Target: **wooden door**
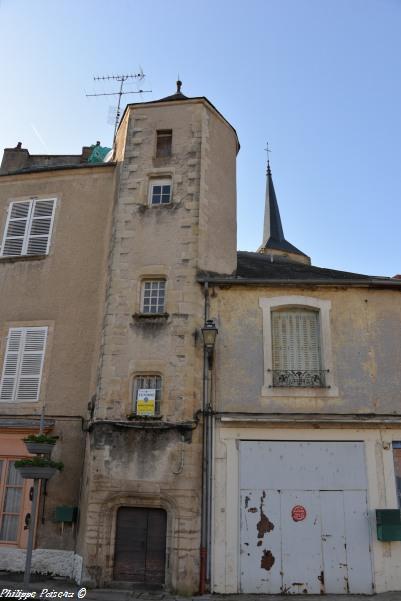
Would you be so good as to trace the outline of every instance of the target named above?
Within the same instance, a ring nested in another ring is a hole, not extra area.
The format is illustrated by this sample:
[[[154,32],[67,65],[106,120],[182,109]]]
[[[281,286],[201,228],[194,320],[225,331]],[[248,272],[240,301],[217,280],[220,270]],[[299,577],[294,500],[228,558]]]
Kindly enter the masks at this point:
[[[163,509],[143,508],[121,507],[118,511],[116,533],[114,569],[114,579],[118,581],[128,581],[145,584],[153,584],[163,585],[165,580],[166,534],[166,513]]]

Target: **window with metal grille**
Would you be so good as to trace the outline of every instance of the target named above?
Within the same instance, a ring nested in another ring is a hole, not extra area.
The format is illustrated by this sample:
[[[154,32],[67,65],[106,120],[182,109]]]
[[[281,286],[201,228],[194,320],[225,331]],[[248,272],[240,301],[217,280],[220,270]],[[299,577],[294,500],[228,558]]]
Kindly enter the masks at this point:
[[[285,386],[324,387],[324,373],[322,369],[321,355],[319,313],[318,311],[303,309],[289,309],[272,311],[272,358],[273,386]]]
[[[15,543],[18,541],[21,532],[21,523],[23,507],[24,485],[24,481],[15,467],[14,460],[4,458],[0,458],[0,542]]]
[[[401,508],[401,442],[393,442],[393,452],[394,464],[396,483],[396,487],[399,507]]]
[[[163,158],[170,157],[172,153],[172,130],[157,130],[156,135],[157,135],[156,144],[156,158]]]
[[[8,215],[1,250],[1,256],[7,257],[20,256],[45,255],[48,254],[54,217],[54,212],[56,201],[55,199],[16,201],[11,203],[8,210]]]
[[[7,342],[0,385],[0,401],[6,402],[21,401],[19,402],[37,401],[39,397],[42,372],[47,336],[47,327],[35,327],[31,328],[10,328],[8,334]]]
[[[165,294],[166,280],[146,280],[142,282],[142,295],[141,312],[144,314],[161,314],[165,313]]]
[[[172,190],[171,179],[167,178],[162,180],[151,180],[150,186],[150,190],[149,201],[151,205],[163,205],[171,203],[171,194]]]
[[[137,406],[138,394],[139,390],[155,390],[155,415],[160,415],[160,406],[162,391],[162,377],[159,375],[137,375],[134,380],[133,401],[133,412],[137,414]]]

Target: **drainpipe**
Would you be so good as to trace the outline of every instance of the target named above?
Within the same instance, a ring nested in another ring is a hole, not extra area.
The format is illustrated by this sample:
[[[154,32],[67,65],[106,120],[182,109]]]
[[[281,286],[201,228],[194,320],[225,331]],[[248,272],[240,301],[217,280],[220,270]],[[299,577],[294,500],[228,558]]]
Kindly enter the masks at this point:
[[[201,519],[200,569],[200,575],[199,594],[203,595],[206,591],[206,585],[208,569],[207,568],[209,562],[208,553],[210,532],[209,521],[209,489],[210,485],[209,464],[210,457],[209,448],[209,418],[208,414],[209,398],[209,364],[206,349],[204,346],[203,357],[203,398],[202,403],[203,425],[202,460],[202,496]],[[208,282],[204,282],[204,296],[205,300],[204,311],[204,324],[207,321],[209,312],[209,301]]]

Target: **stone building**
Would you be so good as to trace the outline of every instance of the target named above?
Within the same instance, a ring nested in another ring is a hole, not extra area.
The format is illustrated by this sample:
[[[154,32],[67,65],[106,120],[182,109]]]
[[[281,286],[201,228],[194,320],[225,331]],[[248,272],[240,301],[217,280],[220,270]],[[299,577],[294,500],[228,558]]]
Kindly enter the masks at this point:
[[[17,396],[22,375],[17,369],[11,389],[1,382],[0,441],[3,464],[0,497],[0,569],[19,569],[22,564],[29,485],[15,484],[23,496],[17,511],[7,513],[6,502],[13,459],[26,455],[22,437],[36,430],[45,404],[45,430],[59,436],[54,456],[67,466],[42,492],[36,531],[35,570],[73,576],[77,581],[100,586],[157,586],[187,594],[202,590],[220,593],[337,593],[400,590],[401,526],[377,528],[375,509],[397,509],[401,475],[400,348],[399,337],[401,280],[342,272],[312,266],[309,257],[285,239],[270,168],[267,173],[266,206],[263,241],[257,252],[236,252],[236,157],[239,145],[235,130],[205,97],[186,98],[178,81],[177,93],[162,100],[128,105],[121,120],[110,162],[92,164],[88,148],[78,157],[33,157],[21,147],[5,151],[0,176],[1,228],[0,362],[5,365],[14,331],[24,339],[33,332],[42,335],[35,391],[29,399]],[[79,506],[78,523],[53,523],[56,506]],[[14,539],[4,538],[8,515],[14,516]]]

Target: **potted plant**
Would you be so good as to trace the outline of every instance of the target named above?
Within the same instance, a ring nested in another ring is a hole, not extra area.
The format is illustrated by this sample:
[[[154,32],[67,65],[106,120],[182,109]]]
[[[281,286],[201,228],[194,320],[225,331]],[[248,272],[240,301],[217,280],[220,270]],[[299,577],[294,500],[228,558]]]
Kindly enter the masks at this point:
[[[29,453],[34,454],[43,454],[50,455],[51,452],[56,442],[57,438],[52,436],[49,436],[45,434],[30,434],[23,440]]]
[[[33,479],[37,478],[42,479],[49,479],[55,474],[57,470],[62,470],[64,466],[62,462],[56,462],[46,458],[40,457],[34,457],[29,459],[23,459],[15,461],[15,467],[19,472],[22,478],[27,479]]]

